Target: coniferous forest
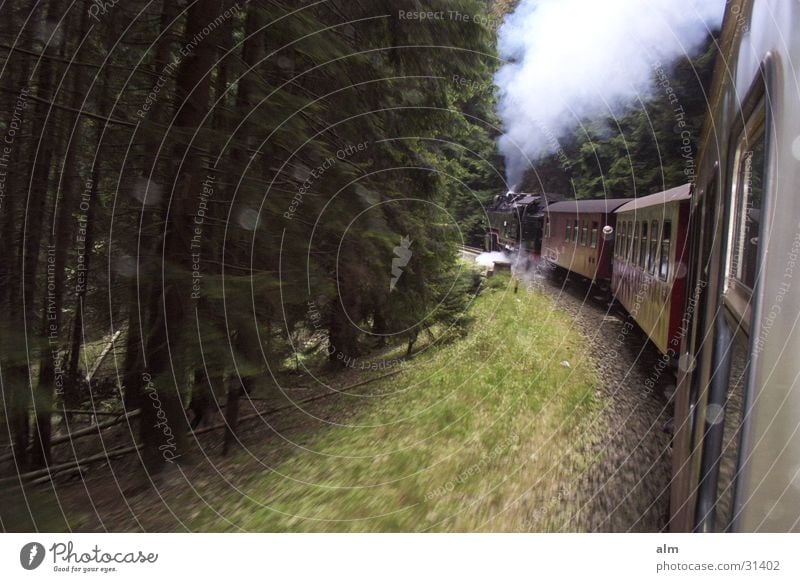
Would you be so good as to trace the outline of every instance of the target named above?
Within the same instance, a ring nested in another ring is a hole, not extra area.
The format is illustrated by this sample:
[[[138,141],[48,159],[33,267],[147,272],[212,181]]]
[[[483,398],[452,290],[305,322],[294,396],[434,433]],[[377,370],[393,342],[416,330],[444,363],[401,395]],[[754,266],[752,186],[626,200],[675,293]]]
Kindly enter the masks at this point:
[[[284,441],[354,459],[377,443],[408,444],[388,429],[352,435],[352,451],[320,436],[352,421],[360,430],[392,423],[394,409],[372,408],[368,397],[352,405],[341,395],[380,379],[369,397],[403,398],[396,411],[430,420],[412,440],[434,439],[445,460],[477,433],[494,463],[530,431],[555,431],[563,443],[573,438],[554,421],[514,416],[479,432],[480,423],[496,417],[479,409],[489,401],[505,412],[549,410],[543,395],[518,396],[451,391],[450,385],[527,387],[534,376],[553,389],[570,373],[571,391],[555,399],[576,419],[597,413],[594,372],[577,362],[578,333],[559,315],[545,327],[548,337],[565,338],[526,359],[516,355],[543,341],[537,331],[520,331],[514,323],[552,316],[554,309],[546,303],[487,305],[503,291],[502,274],[492,280],[462,262],[462,247],[483,247],[487,204],[510,189],[497,141],[503,129],[497,113],[498,28],[517,3],[488,0],[17,0],[0,5],[0,382],[2,393],[0,421],[0,529],[55,529],[170,530],[170,518],[143,525],[142,500],[130,523],[108,511],[96,522],[78,515],[88,504],[78,490],[106,491],[106,509],[150,490],[195,491],[201,478],[175,481],[176,466],[184,475],[208,465],[220,474],[254,476],[247,456],[261,459],[270,480],[288,463],[299,481],[329,483],[324,466],[292,457]],[[519,191],[591,198],[646,194],[687,181],[671,105],[657,92],[615,119],[587,119],[528,170]],[[681,94],[694,138],[699,134],[716,46],[710,34],[701,52],[665,66],[673,88]],[[415,462],[448,468],[447,476],[398,496],[412,505],[441,497],[444,514],[458,513],[446,484],[463,470],[427,453],[408,453],[396,463],[403,475],[416,475]],[[381,514],[380,501],[312,498],[311,507],[339,506],[346,512]],[[309,496],[280,490],[269,480],[258,489],[274,492],[273,507],[303,513],[291,501]],[[530,524],[512,527],[544,527],[545,513],[558,509],[551,491]],[[419,390],[427,391],[453,406],[439,412],[418,400]],[[298,529],[266,518],[241,527],[280,531]],[[344,487],[372,470],[354,468],[340,476]],[[188,508],[196,530],[219,529]],[[410,522],[377,523],[376,529],[407,530]],[[488,364],[483,377],[462,366]],[[227,488],[220,484],[215,498],[224,508]],[[330,395],[338,405],[317,410]],[[454,522],[453,529],[473,529],[470,523]]]
[[[459,231],[448,212],[461,196],[483,200],[496,183],[490,103],[453,78],[491,83],[492,33],[480,24],[403,22],[387,18],[406,2],[326,2],[307,9],[299,2],[66,2],[53,0],[4,6],[2,35],[4,126],[2,221],[2,365],[5,411],[3,438],[11,437],[17,467],[40,469],[49,463],[53,410],[77,410],[98,398],[117,396],[126,410],[139,410],[144,400],[157,397],[162,408],[142,407],[141,438],[145,463],[154,471],[163,461],[160,445],[181,455],[186,427],[172,426],[167,440],[153,413],[182,420],[184,402],[237,391],[249,378],[278,368],[320,325],[330,337],[332,364],[359,353],[373,330],[381,338],[407,335],[404,322],[447,295]],[[373,275],[374,265],[389,266],[403,237],[414,242],[413,272],[396,282],[404,300],[391,302],[388,277]],[[115,336],[114,374],[102,388],[86,380],[93,362],[83,346]],[[486,10],[476,1],[440,3],[470,13]],[[446,306],[429,323],[458,313],[458,305]]]

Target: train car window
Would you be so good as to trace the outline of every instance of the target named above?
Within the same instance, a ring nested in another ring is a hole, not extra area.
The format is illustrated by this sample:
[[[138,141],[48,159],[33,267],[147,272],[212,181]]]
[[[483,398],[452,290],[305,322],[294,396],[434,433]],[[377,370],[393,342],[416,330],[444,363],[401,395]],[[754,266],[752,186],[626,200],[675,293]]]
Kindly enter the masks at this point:
[[[579,232],[579,224],[578,220],[574,220],[573,233],[573,242],[576,243],[578,242]]]
[[[590,248],[597,248],[598,238],[598,222],[592,222],[591,225]]]
[[[585,221],[581,221],[581,237],[580,242],[581,246],[585,246],[587,245],[588,233],[588,229],[587,224]]]
[[[551,235],[550,226],[550,218],[546,216],[545,221],[545,230],[544,237],[549,239]]]
[[[623,258],[626,262],[629,260],[630,252],[630,248],[632,233],[632,227],[630,222],[626,220],[625,229],[626,233],[625,234],[625,247],[622,252],[623,254]]]
[[[641,236],[640,241],[638,262],[640,267],[644,270],[646,267],[646,254],[647,250],[648,230],[648,224],[646,220],[641,223]]]
[[[757,281],[760,246],[761,215],[767,166],[767,108],[763,93],[763,79],[758,79],[750,98],[744,101],[753,104],[749,114],[745,113],[747,121],[733,141],[734,149],[729,169],[732,180],[727,211],[728,233],[724,288],[724,303],[727,308],[718,313],[715,323],[716,335],[712,375],[705,417],[702,466],[695,528],[701,531],[732,531],[735,527],[735,494],[743,423],[747,406],[747,380],[753,349],[750,334],[752,319],[750,301]]]
[[[572,227],[570,223],[568,221],[566,225],[565,237],[564,241],[569,242],[571,239]]]
[[[640,224],[638,221],[634,223],[634,230],[631,245],[629,261],[633,264],[636,264],[638,259],[639,233]]]
[[[656,271],[658,246],[658,230],[659,226],[658,221],[653,220],[651,224],[650,241],[650,245],[648,257],[649,270],[651,274],[655,275]]]
[[[734,194],[733,198],[734,202],[731,230],[732,234],[728,272],[728,287],[734,287],[747,299],[755,286],[763,189],[765,166],[765,129],[762,111],[745,129],[740,137],[736,157]]]
[[[663,224],[661,240],[659,275],[660,279],[664,281],[668,280],[669,269],[669,265],[671,250],[671,220],[665,220]]]

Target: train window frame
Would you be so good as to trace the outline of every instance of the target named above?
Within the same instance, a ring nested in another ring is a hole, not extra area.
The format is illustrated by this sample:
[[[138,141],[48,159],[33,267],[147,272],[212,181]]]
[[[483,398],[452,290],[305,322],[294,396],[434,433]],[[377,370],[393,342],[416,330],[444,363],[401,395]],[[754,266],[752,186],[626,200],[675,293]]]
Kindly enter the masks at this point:
[[[581,221],[580,228],[581,226],[580,235],[580,246],[587,246],[588,236],[588,229],[586,221]]]
[[[742,358],[731,357],[731,347],[739,337],[744,345],[747,366],[741,387],[743,416],[736,432],[737,459],[734,473],[725,490],[731,490],[727,514],[721,517],[719,511],[722,456],[728,452],[722,445],[725,434],[717,430],[714,436],[718,437],[717,448],[706,447],[707,437],[702,440],[703,449],[701,475],[707,472],[710,478],[701,482],[698,490],[694,527],[695,531],[739,531],[740,512],[747,500],[738,487],[752,437],[749,417],[754,395],[754,383],[757,365],[755,343],[759,331],[751,326],[760,320],[761,301],[758,290],[761,285],[761,272],[769,243],[769,230],[764,221],[758,220],[756,250],[752,253],[755,270],[751,288],[731,276],[731,261],[736,235],[736,221],[742,218],[739,214],[743,206],[741,185],[743,153],[763,144],[761,207],[760,216],[770,216],[775,193],[773,183],[775,167],[774,132],[775,117],[770,97],[776,87],[775,54],[767,53],[741,104],[741,113],[728,134],[729,144],[724,167],[729,178],[720,184],[720,194],[725,200],[725,209],[722,215],[722,225],[726,229],[721,273],[722,295],[719,306],[725,306],[716,317],[717,334],[722,334],[726,349],[720,350],[721,358],[713,357],[712,364],[725,388],[725,409],[730,398],[733,362],[741,362]],[[714,428],[723,427],[727,422],[727,417],[725,422],[716,424]],[[702,487],[706,481],[710,487]]]
[[[659,248],[659,228],[660,224],[658,220],[652,220],[650,227],[650,239],[648,253],[648,269],[651,274],[655,276],[656,274],[657,257]]]
[[[640,223],[637,221],[634,222],[633,236],[631,242],[631,246],[629,256],[629,261],[633,266],[638,265],[639,243],[639,237]]]
[[[597,248],[598,244],[599,223],[596,221],[592,221],[591,226],[589,244],[590,248]]]
[[[658,270],[659,278],[663,281],[667,281],[669,277],[672,248],[671,242],[672,238],[672,219],[665,219],[662,224],[660,242],[660,247],[659,266]]]
[[[640,224],[640,236],[639,253],[637,259],[638,260],[637,264],[642,270],[646,270],[647,266],[646,258],[648,243],[648,220],[643,220]]]
[[[579,240],[579,222],[577,219],[573,221],[573,237],[572,241],[577,245]]]
[[[762,192],[759,212],[763,210],[766,193],[763,184],[766,177],[769,152],[767,120],[767,101],[762,97],[756,104],[744,124],[732,140],[734,149],[728,172],[731,177],[729,193],[730,203],[726,218],[728,231],[725,258],[725,264],[723,295],[726,307],[734,313],[736,318],[745,324],[745,331],[749,334],[752,306],[753,290],[757,283],[759,267],[756,263],[754,278],[751,286],[739,276],[735,275],[734,271],[742,268],[743,240],[738,240],[747,219],[747,213],[741,211],[746,205],[744,198],[750,194],[744,190],[752,181],[746,177],[748,159],[752,159],[753,152],[758,145],[763,145],[763,160],[759,170],[762,175]],[[756,237],[758,241],[752,259],[757,262],[761,252],[762,239],[759,226]],[[751,164],[749,171],[751,176],[754,171]],[[746,158],[749,151],[751,158]],[[737,247],[740,254],[736,255]]]

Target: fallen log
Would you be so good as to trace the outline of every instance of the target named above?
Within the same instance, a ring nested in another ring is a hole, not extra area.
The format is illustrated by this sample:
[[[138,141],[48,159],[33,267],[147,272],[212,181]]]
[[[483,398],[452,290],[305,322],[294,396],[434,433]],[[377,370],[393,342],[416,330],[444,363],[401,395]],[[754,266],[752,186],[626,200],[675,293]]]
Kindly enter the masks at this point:
[[[139,444],[134,446],[115,449],[94,455],[83,459],[70,461],[56,465],[22,474],[17,476],[0,479],[0,485],[10,485],[16,482],[25,482],[38,477],[48,476],[45,482],[51,480],[53,476],[61,472],[88,464],[100,461],[107,460],[130,453],[142,448],[143,445]]]
[[[87,374],[86,379],[89,383],[93,378],[95,374],[100,367],[110,351],[114,346],[115,342],[121,334],[122,330],[118,330],[111,338],[108,343],[103,350],[96,360],[91,371]]]
[[[107,460],[133,452],[143,448],[142,443],[134,446],[121,448],[97,454],[83,459],[70,461],[57,465],[8,478],[0,479],[0,485],[28,482],[32,479],[36,480],[37,484],[51,481],[54,476],[61,472],[97,462]],[[402,373],[402,369],[377,377],[365,380],[341,389],[313,397],[288,405],[270,410],[261,411],[239,418],[240,423],[246,421],[272,415],[292,409],[296,409],[301,405],[316,401],[336,395],[349,392],[359,387]],[[224,422],[212,426],[193,431],[187,431],[189,436],[196,436],[228,427],[228,423]],[[96,430],[102,426],[98,424],[76,432],[71,435],[64,435],[55,439],[69,440],[80,433],[82,436]],[[129,413],[125,417],[104,423],[104,428],[141,414],[141,410],[138,409]]]
[[[141,411],[138,409],[126,414],[117,414],[117,418],[95,424],[73,432],[53,437],[50,443],[52,446],[71,441],[75,439],[94,434],[101,430],[114,426],[139,415]],[[14,458],[14,453],[10,452],[0,457],[0,462],[5,462]]]
[[[116,411],[101,411],[69,409],[65,409],[63,410],[53,410],[52,413],[55,414],[87,415],[106,416],[113,416],[117,417],[125,413]]]
[[[57,436],[51,439],[51,446],[55,444],[59,444],[64,442],[68,442],[75,438],[91,434],[100,430],[114,426],[137,416],[142,412],[139,408],[126,414],[123,414],[117,418],[83,428],[73,432]]]

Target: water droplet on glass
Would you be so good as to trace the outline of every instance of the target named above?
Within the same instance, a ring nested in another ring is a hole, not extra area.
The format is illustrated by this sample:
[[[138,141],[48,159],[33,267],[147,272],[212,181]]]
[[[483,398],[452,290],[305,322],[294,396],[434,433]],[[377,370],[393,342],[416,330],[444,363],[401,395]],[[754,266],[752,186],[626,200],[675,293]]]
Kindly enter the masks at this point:
[[[678,364],[681,371],[685,373],[689,373],[693,372],[696,367],[696,360],[690,353],[685,353],[680,356]]]
[[[709,425],[716,425],[722,423],[724,420],[724,407],[718,404],[709,404],[707,408],[706,415],[706,420]]]
[[[310,175],[311,170],[303,164],[298,164],[293,167],[292,173],[294,178],[302,182],[307,181]]]
[[[153,205],[160,202],[162,194],[162,187],[151,180],[143,177],[138,177],[134,182],[131,193],[134,198],[144,205]]]
[[[237,219],[240,226],[247,230],[254,231],[258,227],[259,221],[259,214],[257,211],[248,208],[240,211]]]

